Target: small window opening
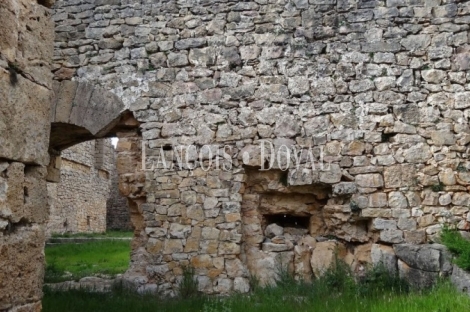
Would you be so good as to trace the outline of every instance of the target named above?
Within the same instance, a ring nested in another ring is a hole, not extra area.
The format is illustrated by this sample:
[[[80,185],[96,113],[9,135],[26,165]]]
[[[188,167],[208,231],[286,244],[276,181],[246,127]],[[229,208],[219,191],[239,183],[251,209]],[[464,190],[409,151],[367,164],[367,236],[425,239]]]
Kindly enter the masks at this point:
[[[288,227],[295,228],[308,229],[309,227],[310,216],[296,216],[288,214],[275,214],[271,215],[264,215],[264,219],[265,219],[267,225],[274,223],[282,227]]]

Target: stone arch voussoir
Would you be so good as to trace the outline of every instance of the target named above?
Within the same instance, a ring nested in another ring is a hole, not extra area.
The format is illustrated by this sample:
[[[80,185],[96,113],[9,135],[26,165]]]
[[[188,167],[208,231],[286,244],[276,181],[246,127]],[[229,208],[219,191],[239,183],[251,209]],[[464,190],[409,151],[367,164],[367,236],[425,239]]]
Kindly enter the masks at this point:
[[[54,83],[54,90],[55,96],[52,101],[51,114],[50,118],[51,122],[51,128],[49,148],[49,152],[51,157],[48,169],[48,175],[47,180],[51,182],[58,182],[60,175],[60,152],[65,149],[79,143],[90,140],[116,136],[118,132],[124,132],[129,130],[138,128],[139,124],[132,114],[125,106],[118,96],[91,83],[82,81],[74,81],[66,80]]]

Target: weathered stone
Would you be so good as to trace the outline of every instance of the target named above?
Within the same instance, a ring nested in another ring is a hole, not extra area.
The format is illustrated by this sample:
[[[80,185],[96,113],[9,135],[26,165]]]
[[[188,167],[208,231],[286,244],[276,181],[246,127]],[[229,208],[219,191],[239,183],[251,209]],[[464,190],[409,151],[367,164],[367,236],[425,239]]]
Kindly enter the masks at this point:
[[[456,265],[454,265],[452,271],[451,280],[454,285],[459,291],[464,292],[470,295],[470,276],[467,272],[460,268]]]
[[[284,230],[283,227],[276,225],[278,224],[273,223],[273,224],[268,225],[265,230],[265,236],[269,238],[273,238],[275,236],[280,236],[284,234]]]
[[[404,164],[402,165],[396,165],[385,168],[384,173],[384,177],[385,187],[389,188],[407,186],[411,186],[415,183],[413,179],[414,179],[416,172],[416,168],[412,165]]]
[[[357,189],[357,187],[355,183],[353,182],[342,182],[335,184],[333,188],[333,193],[339,195],[349,194],[353,194],[356,193]]]
[[[344,246],[336,241],[327,241],[323,242],[318,242],[315,248],[312,252],[312,255],[310,261],[313,273],[317,278],[323,275],[335,262],[335,257],[337,256],[341,257],[344,252]]]
[[[398,270],[397,265],[397,258],[394,251],[392,247],[385,245],[373,244],[371,250],[371,256],[372,264],[375,266],[383,265],[391,274],[396,274]]]
[[[356,176],[356,184],[361,187],[383,187],[384,183],[384,181],[381,174],[361,174]]]
[[[397,228],[397,222],[394,220],[388,220],[379,218],[375,218],[373,222],[373,228],[377,230],[396,230]]]
[[[441,146],[442,145],[451,145],[455,144],[455,139],[454,134],[448,131],[434,131],[431,133],[431,137],[435,145]]]
[[[392,243],[397,244],[403,242],[403,231],[395,229],[387,229],[380,232],[380,240],[386,243]]]
[[[405,38],[401,40],[401,44],[407,49],[412,51],[416,50],[420,50],[424,49],[430,45],[431,41],[431,36],[429,35],[410,35]]]
[[[425,271],[413,268],[409,266],[404,262],[398,259],[398,268],[400,277],[407,280],[413,286],[417,288],[428,288],[435,284],[439,276],[439,272],[433,272]]]
[[[206,39],[204,38],[189,38],[187,39],[183,39],[175,42],[175,48],[179,49],[180,50],[185,50],[189,48],[197,48],[205,44],[206,43]]]
[[[323,169],[326,171],[321,171],[320,173],[319,180],[320,182],[332,184],[340,181],[342,174],[339,165],[335,164],[331,164],[327,167]]]
[[[432,248],[430,245],[419,246],[407,244],[398,244],[393,247],[398,258],[403,261],[409,266],[413,268],[425,271],[435,272],[439,272],[441,267],[440,260],[440,251]]]
[[[408,208],[408,205],[406,197],[400,192],[390,192],[388,198],[389,203],[388,203],[391,208]]]

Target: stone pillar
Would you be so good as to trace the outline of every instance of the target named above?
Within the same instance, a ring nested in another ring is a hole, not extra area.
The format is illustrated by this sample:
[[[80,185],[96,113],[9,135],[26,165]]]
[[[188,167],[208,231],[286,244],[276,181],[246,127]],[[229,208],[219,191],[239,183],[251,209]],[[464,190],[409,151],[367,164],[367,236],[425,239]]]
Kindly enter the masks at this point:
[[[52,76],[50,66],[52,55],[54,33],[50,10],[44,6],[52,1],[14,0],[1,0],[0,5],[0,230],[0,311],[37,311],[41,310],[42,285],[44,270],[44,231],[48,213],[46,181],[46,167],[49,163],[48,147],[50,128],[50,107],[52,92]]]

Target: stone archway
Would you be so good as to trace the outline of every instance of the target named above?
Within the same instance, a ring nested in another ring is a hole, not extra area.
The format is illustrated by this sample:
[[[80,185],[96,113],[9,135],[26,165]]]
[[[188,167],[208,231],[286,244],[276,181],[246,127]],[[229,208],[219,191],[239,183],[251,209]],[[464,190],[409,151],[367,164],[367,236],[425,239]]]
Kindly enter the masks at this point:
[[[141,158],[141,135],[138,122],[120,99],[114,94],[88,82],[64,80],[54,83],[55,98],[53,98],[51,106],[51,128],[49,146],[50,162],[47,169],[47,181],[54,183],[60,182],[61,158],[61,152],[69,147],[86,141],[104,138],[115,137],[119,138],[117,149],[116,167],[119,178],[119,189],[121,194],[126,197],[134,231],[133,247],[142,244],[140,234],[143,229],[142,215],[140,206],[146,202],[146,194],[144,190],[145,174],[140,170]],[[139,257],[131,254],[132,258]]]
[[[76,144],[90,140],[109,137],[124,136],[128,136],[128,132],[138,132],[139,123],[116,95],[92,84],[87,82],[69,81],[61,81],[54,84],[55,97],[52,102],[51,107],[51,129],[49,145],[49,152],[51,156],[51,160],[48,169],[47,181],[52,182],[58,182],[60,171],[60,161],[56,158],[60,157],[61,151]]]

